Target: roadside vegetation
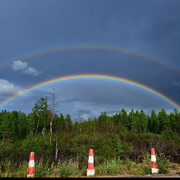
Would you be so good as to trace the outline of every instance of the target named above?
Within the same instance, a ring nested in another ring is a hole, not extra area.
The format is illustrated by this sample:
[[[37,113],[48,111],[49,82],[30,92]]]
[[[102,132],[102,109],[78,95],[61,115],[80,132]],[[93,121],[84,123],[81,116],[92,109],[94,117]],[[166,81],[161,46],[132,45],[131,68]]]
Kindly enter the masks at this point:
[[[15,111],[9,112],[5,110],[0,113],[0,177],[27,177],[28,165],[30,152],[35,152],[35,177],[65,177],[86,176],[88,159],[88,153],[90,148],[94,149],[95,174],[98,175],[134,174],[137,175],[151,174],[150,157],[151,148],[154,148],[156,152],[157,167],[162,174],[167,174],[172,170],[179,170],[180,158],[180,113],[175,109],[173,113],[167,114],[164,109],[157,113],[153,109],[150,115],[146,115],[143,110],[135,111],[132,109],[128,114],[125,109],[121,109],[119,113],[109,116],[104,111],[100,116],[87,120],[83,120],[81,114],[76,121],[72,121],[70,115],[56,114],[49,105],[46,97],[41,98],[36,101],[31,113],[27,114]]]

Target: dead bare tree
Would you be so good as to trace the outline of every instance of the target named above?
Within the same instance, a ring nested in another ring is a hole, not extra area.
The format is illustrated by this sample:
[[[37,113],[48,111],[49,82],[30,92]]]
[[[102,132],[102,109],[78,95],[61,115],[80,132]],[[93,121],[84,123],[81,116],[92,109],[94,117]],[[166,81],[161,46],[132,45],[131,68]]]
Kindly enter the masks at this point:
[[[55,101],[55,97],[56,93],[55,95],[55,91],[54,87],[52,93],[51,91],[52,97],[52,106],[51,104],[52,108],[52,112],[50,122],[50,144],[52,142],[53,130],[53,125],[55,112],[55,108],[60,104]],[[55,161],[57,164],[58,152],[58,142],[57,133],[55,139],[56,139],[55,152]]]
[[[52,93],[51,91],[52,97],[52,109],[51,113],[50,126],[50,144],[52,141],[53,127],[53,117],[54,119],[55,108],[57,104],[55,101],[55,91],[54,87]]]

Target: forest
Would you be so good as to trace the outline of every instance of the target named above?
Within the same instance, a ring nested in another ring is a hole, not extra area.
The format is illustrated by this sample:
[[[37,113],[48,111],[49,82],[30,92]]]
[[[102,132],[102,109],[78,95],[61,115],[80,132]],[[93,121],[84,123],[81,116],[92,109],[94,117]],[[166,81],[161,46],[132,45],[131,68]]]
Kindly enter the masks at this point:
[[[170,161],[176,163],[180,163],[180,112],[176,109],[168,115],[164,109],[158,112],[152,109],[151,114],[149,115],[145,114],[143,110],[137,111],[132,109],[128,114],[124,108],[112,116],[107,116],[106,112],[102,112],[99,116],[92,119],[84,120],[81,117],[73,122],[69,114],[65,115],[61,113],[57,114],[52,106],[50,106],[46,97],[40,97],[35,103],[31,113],[27,114],[16,111],[9,112],[4,109],[0,114],[0,176],[4,178],[3,174],[12,172],[16,169],[24,167],[24,175],[26,172],[30,152],[35,152],[35,157],[36,165],[41,164],[38,169],[49,171],[46,169],[57,166],[59,163],[68,162],[77,163],[77,168],[83,170],[84,175],[87,168],[88,152],[91,147],[94,151],[95,157],[95,165],[101,165],[105,162],[113,160],[121,160],[125,162],[129,161],[141,163],[144,157],[148,155],[151,151],[151,147],[155,149],[157,155],[161,156],[170,157]]]

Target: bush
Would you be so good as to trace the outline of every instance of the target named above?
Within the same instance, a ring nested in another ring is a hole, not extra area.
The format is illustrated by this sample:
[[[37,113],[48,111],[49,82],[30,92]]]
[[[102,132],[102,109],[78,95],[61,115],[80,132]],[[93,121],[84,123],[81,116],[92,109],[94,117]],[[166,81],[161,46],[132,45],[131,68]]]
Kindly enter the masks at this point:
[[[64,166],[63,166],[59,169],[59,173],[60,177],[65,177],[66,179],[69,175],[69,169]]]
[[[143,168],[144,174],[151,174],[151,167],[150,166],[148,167],[149,166],[144,166]]]
[[[131,169],[132,165],[132,163],[130,159],[128,158],[126,158],[124,162],[125,162],[126,166],[127,172]]]
[[[35,177],[40,177],[38,178],[43,177],[44,173],[43,169],[43,165],[42,162],[38,162],[40,163],[36,165],[35,170]]]
[[[62,163],[58,163],[58,164],[54,172],[54,173],[58,173],[60,177],[62,177],[67,178],[65,177],[80,175],[79,166],[80,165],[76,162],[74,162],[71,160],[67,161],[66,161]]]
[[[141,158],[142,162],[141,166],[143,170],[143,174],[151,174],[151,157],[149,153],[146,154],[141,156],[142,160]]]
[[[97,172],[95,173],[101,175],[110,174],[108,175],[123,174],[124,172],[124,167],[123,169],[124,164],[123,160],[119,160],[121,159],[117,160],[109,160],[109,161],[107,160],[102,163],[97,165],[95,171]]]
[[[13,173],[13,178],[14,176],[18,178],[23,178],[27,177],[28,169],[28,162],[24,162],[20,164],[19,165],[17,169],[15,169],[14,175]]]
[[[2,178],[7,177],[12,177],[11,168],[11,162],[7,157],[4,161],[0,162],[1,166],[1,173],[0,171],[1,176],[0,177],[4,177]]]
[[[164,153],[160,153],[158,157],[157,155],[157,167],[159,170],[158,174],[159,173],[161,174],[165,174],[169,173],[170,159],[172,157],[168,156],[164,156],[166,155]]]

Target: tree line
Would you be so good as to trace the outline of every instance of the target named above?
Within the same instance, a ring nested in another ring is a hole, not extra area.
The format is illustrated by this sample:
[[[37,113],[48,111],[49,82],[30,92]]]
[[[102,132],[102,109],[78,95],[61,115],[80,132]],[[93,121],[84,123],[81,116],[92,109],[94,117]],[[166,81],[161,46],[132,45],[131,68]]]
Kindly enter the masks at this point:
[[[176,109],[168,115],[164,109],[158,112],[152,110],[150,115],[145,114],[144,110],[136,111],[132,109],[128,114],[125,109],[122,109],[117,113],[111,116],[107,116],[106,112],[102,112],[99,116],[92,119],[81,121],[81,117],[73,122],[69,114],[64,116],[62,113],[57,114],[49,105],[46,96],[37,100],[35,103],[31,113],[27,114],[20,111],[14,111],[10,112],[3,110],[0,114],[0,160],[1,168],[3,168],[3,163],[9,161],[13,164],[18,164],[28,160],[29,155],[31,151],[35,151],[35,156],[37,161],[41,160],[45,163],[55,163],[70,159],[80,162],[81,167],[82,166],[87,164],[88,152],[90,148],[94,148],[96,164],[112,158],[118,159],[116,158],[126,159],[127,157],[134,161],[144,154],[149,153],[151,148],[154,147],[157,153],[164,153],[169,156],[173,157],[173,161],[180,162],[180,113]]]

